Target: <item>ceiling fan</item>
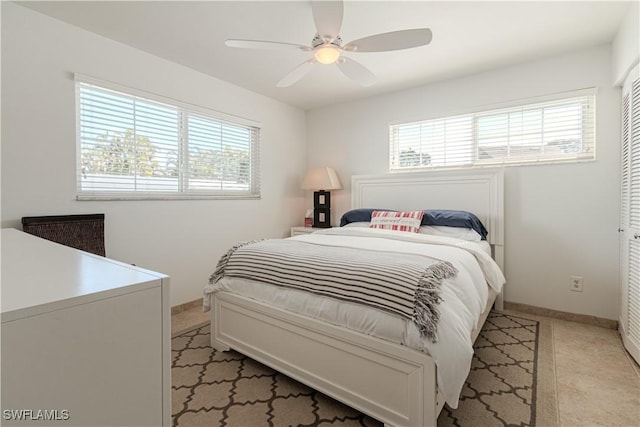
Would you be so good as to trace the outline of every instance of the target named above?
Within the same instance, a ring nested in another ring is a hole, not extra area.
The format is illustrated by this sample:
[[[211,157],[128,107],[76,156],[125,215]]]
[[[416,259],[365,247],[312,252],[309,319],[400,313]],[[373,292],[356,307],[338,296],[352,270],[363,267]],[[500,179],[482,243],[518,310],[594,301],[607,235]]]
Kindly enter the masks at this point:
[[[343,44],[339,35],[343,18],[343,1],[328,1],[316,0],[311,2],[313,17],[317,32],[310,46],[288,43],[268,41],[232,39],[226,40],[225,44],[230,47],[260,49],[281,49],[298,50],[313,52],[314,56],[296,67],[277,84],[278,87],[288,87],[300,80],[305,75],[317,64],[335,64],[347,77],[364,86],[370,86],[376,81],[373,73],[361,64],[350,58],[342,55],[344,53],[395,51],[429,44],[432,38],[431,30],[427,28],[413,29],[396,31],[369,36]]]

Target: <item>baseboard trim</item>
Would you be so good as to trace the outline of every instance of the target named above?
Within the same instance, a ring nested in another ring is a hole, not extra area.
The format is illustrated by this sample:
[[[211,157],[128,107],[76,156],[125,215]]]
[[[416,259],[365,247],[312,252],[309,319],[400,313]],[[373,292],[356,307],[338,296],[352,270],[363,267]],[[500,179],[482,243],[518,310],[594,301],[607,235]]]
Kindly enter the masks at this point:
[[[610,329],[618,329],[618,322],[615,320],[607,319],[589,315],[578,314],[566,312],[524,304],[505,301],[503,306],[507,310],[511,310],[541,316],[554,318],[581,323],[597,326]]]
[[[618,329],[618,322],[615,320],[607,319],[589,315],[578,314],[566,312],[519,303],[504,301],[504,309],[507,310],[517,311],[530,314],[587,324],[612,329]],[[202,299],[198,299],[171,307],[171,314],[174,315],[193,308],[198,307],[202,304]]]
[[[174,306],[171,309],[171,315],[175,315],[182,312],[202,305],[202,299],[198,299],[192,301]]]

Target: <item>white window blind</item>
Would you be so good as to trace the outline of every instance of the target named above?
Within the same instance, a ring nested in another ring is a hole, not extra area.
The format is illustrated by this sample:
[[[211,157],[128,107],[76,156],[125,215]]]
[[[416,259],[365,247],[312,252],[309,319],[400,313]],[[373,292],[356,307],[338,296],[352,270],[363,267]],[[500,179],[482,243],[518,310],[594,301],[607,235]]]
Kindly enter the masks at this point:
[[[443,167],[455,167],[536,163],[541,162],[572,161],[595,159],[595,95],[590,94],[518,106],[412,123],[390,125],[390,170],[423,169]]]
[[[256,198],[260,197],[259,162],[259,128],[249,123],[235,123],[220,113],[212,112],[151,95],[129,93],[78,79],[76,83],[77,104],[78,148],[77,199],[154,199],[187,198]]]

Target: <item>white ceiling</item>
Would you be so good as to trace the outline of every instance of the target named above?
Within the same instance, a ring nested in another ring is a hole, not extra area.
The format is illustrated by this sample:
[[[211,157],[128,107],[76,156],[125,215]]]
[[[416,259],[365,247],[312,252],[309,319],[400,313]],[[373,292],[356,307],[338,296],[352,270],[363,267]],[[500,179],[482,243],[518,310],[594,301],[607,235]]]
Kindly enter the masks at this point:
[[[85,29],[305,110],[420,85],[611,42],[629,7],[629,2],[601,1],[496,1],[346,1],[341,36],[344,42],[379,33],[405,29],[427,27],[433,31],[433,41],[427,46],[394,52],[347,54],[371,70],[378,77],[375,85],[364,88],[346,78],[335,65],[319,65],[300,81],[289,88],[277,88],[276,83],[292,69],[310,57],[310,53],[295,50],[267,51],[231,48],[223,43],[228,38],[278,41],[309,45],[315,33],[310,3],[306,1],[272,2],[268,1],[198,2],[176,1],[107,1],[67,2],[44,1],[19,3],[25,6]]]

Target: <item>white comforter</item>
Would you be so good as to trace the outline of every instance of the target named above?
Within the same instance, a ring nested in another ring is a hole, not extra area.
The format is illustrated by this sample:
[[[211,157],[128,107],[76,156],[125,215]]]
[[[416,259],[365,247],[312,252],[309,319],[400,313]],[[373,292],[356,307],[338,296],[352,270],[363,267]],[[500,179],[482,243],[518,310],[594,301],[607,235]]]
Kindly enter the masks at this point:
[[[438,341],[434,343],[421,337],[417,328],[413,323],[393,314],[356,304],[311,294],[294,289],[272,286],[241,279],[223,278],[215,285],[205,286],[205,309],[209,307],[209,294],[222,290],[263,301],[288,310],[303,314],[430,353],[437,366],[438,388],[451,408],[456,408],[461,391],[470,369],[473,352],[471,334],[477,326],[488,299],[489,291],[487,284],[497,293],[501,292],[505,279],[498,266],[479,243],[445,237],[366,228],[333,228],[291,238],[323,245],[386,250],[427,255],[438,259],[450,261],[459,271],[455,278],[444,280],[441,287],[440,320],[438,324]]]

